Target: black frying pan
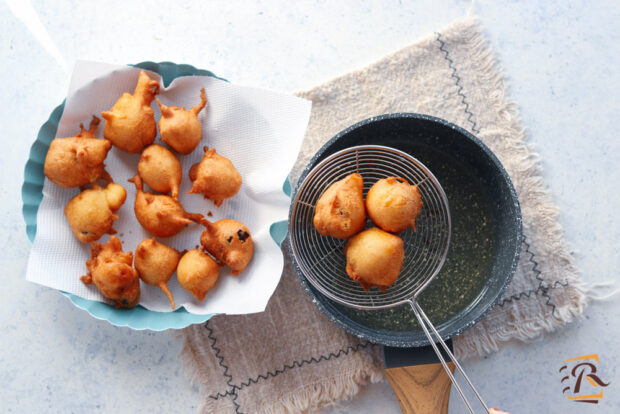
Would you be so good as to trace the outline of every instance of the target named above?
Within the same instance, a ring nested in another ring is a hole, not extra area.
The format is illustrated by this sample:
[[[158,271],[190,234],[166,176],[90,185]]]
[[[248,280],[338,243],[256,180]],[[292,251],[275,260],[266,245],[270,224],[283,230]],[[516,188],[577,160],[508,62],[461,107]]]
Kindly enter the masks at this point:
[[[506,172],[497,158],[484,144],[469,132],[442,119],[419,114],[402,113],[382,115],[362,121],[342,131],[325,144],[315,155],[304,170],[298,182],[302,182],[307,174],[322,160],[339,150],[358,145],[381,145],[395,148],[410,154],[428,167],[440,182],[448,198],[452,219],[452,239],[446,262],[438,275],[420,296],[419,302],[443,338],[447,339],[459,334],[477,322],[497,303],[512,277],[518,262],[522,237],[520,208],[514,188]],[[375,343],[395,347],[421,347],[429,344],[408,306],[372,311],[358,310],[335,303],[318,292],[306,279],[295,262],[296,271],[305,290],[321,310],[335,323],[350,333]],[[405,364],[407,359],[402,352],[395,356],[397,350],[386,347],[386,366]],[[428,351],[420,349],[414,357],[419,362],[437,362],[436,356],[419,357]]]

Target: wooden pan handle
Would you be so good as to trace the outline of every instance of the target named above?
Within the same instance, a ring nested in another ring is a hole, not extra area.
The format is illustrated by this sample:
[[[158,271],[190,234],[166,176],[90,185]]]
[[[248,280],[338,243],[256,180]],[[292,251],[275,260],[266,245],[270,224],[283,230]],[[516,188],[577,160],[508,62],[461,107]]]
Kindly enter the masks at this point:
[[[386,369],[385,373],[398,399],[403,414],[447,414],[451,387],[451,380],[440,363]],[[451,361],[447,363],[454,374],[455,366]]]

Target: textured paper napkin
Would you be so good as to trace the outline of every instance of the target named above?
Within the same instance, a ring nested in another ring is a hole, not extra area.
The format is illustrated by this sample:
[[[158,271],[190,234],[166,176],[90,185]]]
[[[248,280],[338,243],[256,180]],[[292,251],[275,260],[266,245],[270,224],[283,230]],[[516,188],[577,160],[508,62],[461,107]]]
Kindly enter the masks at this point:
[[[279,281],[283,262],[282,254],[270,235],[270,225],[287,218],[289,201],[281,189],[299,150],[310,115],[310,101],[261,89],[235,85],[209,76],[184,76],[175,79],[166,87],[161,83],[158,97],[163,104],[190,108],[200,102],[200,88],[205,88],[208,101],[207,106],[198,116],[203,132],[202,142],[190,154],[179,157],[183,170],[179,199],[186,211],[203,215],[214,221],[225,218],[237,219],[247,225],[251,232],[255,245],[254,258],[239,277],[231,277],[229,268],[221,268],[218,283],[207,295],[207,300],[200,302],[180,286],[174,275],[168,284],[177,308],[184,307],[191,313],[202,314],[220,313],[241,314],[263,311]],[[29,258],[27,280],[77,295],[86,299],[104,301],[103,297],[94,286],[85,286],[78,277],[86,273],[85,261],[90,258],[90,246],[80,242],[74,237],[63,213],[68,200],[80,192],[77,188],[62,188],[46,179],[43,190],[44,197],[37,214],[37,233]],[[95,62],[78,61],[73,72],[63,113],[56,137],[74,136],[78,131],[80,122],[88,123],[91,117],[109,109],[123,92],[134,91],[140,69]],[[198,194],[188,194],[191,184],[188,175],[189,167],[203,158],[203,145],[215,148],[218,153],[230,159],[243,177],[243,183],[239,192],[218,207]],[[113,224],[125,251],[133,251],[142,240],[152,237],[137,221],[133,209],[136,191],[134,185],[126,180],[136,174],[140,154],[129,154],[112,147],[105,161],[106,168],[116,182],[127,190],[127,199],[117,214],[121,218]],[[203,226],[191,223],[177,235],[159,240],[180,251],[198,246]],[[140,304],[151,311],[170,312],[170,302],[159,288],[141,283]],[[160,113],[157,103],[152,102],[155,118],[159,121]],[[96,136],[103,138],[103,121]],[[154,144],[163,145],[158,134]],[[152,78],[159,79],[159,74],[149,73]],[[109,238],[105,235],[99,242],[105,243]]]
[[[498,349],[502,342],[510,340],[527,340],[559,328],[581,314],[585,307],[585,296],[578,274],[563,238],[557,211],[542,177],[538,157],[527,144],[524,132],[519,122],[516,105],[508,100],[505,81],[476,21],[467,17],[361,70],[350,73],[297,95],[313,101],[312,114],[301,153],[291,176],[293,183],[315,151],[326,141],[342,129],[360,120],[383,113],[412,112],[425,113],[446,119],[467,129],[482,140],[498,157],[510,175],[517,191],[522,207],[524,240],[520,262],[512,282],[499,304],[480,322],[455,339],[454,344],[458,358],[478,356]],[[286,257],[282,279],[264,313],[239,317],[218,316],[203,324],[186,328],[183,355],[189,372],[203,392],[202,413],[272,413],[314,410],[327,404],[355,395],[363,383],[381,381],[383,365],[379,347],[345,333],[320,313],[301,288],[290,262],[290,257]]]

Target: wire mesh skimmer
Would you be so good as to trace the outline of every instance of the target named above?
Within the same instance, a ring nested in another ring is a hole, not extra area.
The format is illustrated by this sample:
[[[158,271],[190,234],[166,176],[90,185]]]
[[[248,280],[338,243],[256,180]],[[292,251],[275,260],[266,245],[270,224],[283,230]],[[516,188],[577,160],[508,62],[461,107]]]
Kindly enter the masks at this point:
[[[350,307],[369,310],[393,307],[406,303],[410,305],[424,332],[447,373],[470,411],[474,412],[433,339],[432,332],[482,404],[488,413],[489,410],[456,359],[416,300],[420,294],[439,272],[446,259],[451,237],[451,221],[447,197],[435,176],[418,160],[399,150],[384,146],[366,145],[348,148],[332,154],[311,170],[298,188],[293,204],[289,225],[289,230],[293,255],[303,274],[314,287],[330,299]],[[346,259],[344,253],[345,240],[322,236],[315,229],[313,223],[314,207],[321,194],[333,183],[353,173],[360,173],[364,180],[364,196],[373,184],[381,178],[398,177],[417,185],[423,202],[422,210],[416,222],[416,232],[410,229],[400,234],[405,246],[405,257],[401,272],[396,282],[384,291],[374,288],[366,291],[345,273]]]

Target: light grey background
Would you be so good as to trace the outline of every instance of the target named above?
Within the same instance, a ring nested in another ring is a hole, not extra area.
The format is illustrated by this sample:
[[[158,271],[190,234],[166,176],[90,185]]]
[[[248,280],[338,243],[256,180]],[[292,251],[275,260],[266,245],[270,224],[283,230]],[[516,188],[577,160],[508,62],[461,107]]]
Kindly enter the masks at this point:
[[[21,213],[22,171],[39,128],[65,96],[70,69],[77,58],[119,63],[171,60],[211,70],[235,83],[288,92],[305,89],[377,59],[447,25],[473,7],[499,57],[533,145],[542,157],[545,177],[560,208],[565,235],[576,251],[576,261],[587,283],[615,280],[619,269],[620,226],[617,222],[620,142],[618,131],[620,79],[618,48],[620,41],[620,3],[613,1],[542,2],[536,1],[464,1],[368,2],[348,1],[190,2],[150,1],[142,4],[120,1],[18,2],[18,16],[30,5],[42,25],[26,24],[17,17],[6,2],[0,2],[0,30],[2,101],[0,116],[0,219],[0,333],[0,412],[193,412],[199,403],[198,389],[190,385],[177,356],[182,341],[176,332],[136,332],[93,319],[56,292],[24,281],[29,246]],[[464,366],[491,406],[502,407],[512,413],[620,413],[620,389],[617,382],[620,300],[591,304],[582,320],[533,344],[511,344],[485,359],[465,362]],[[601,378],[611,383],[599,405],[568,402],[561,392],[559,369],[564,359],[598,352]],[[356,398],[333,409],[333,413],[399,413],[398,403],[387,383],[366,387]],[[453,392],[450,413],[464,412],[457,395]]]

